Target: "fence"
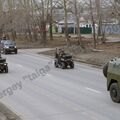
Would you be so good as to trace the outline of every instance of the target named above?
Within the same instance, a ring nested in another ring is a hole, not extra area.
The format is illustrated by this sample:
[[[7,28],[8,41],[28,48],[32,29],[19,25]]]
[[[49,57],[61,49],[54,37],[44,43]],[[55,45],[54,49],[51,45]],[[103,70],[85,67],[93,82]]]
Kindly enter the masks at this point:
[[[112,24],[108,24],[106,25],[102,25],[102,30],[106,32],[104,33],[111,35],[109,34],[114,34],[119,35],[120,33],[120,25],[118,24],[114,24],[110,25]]]

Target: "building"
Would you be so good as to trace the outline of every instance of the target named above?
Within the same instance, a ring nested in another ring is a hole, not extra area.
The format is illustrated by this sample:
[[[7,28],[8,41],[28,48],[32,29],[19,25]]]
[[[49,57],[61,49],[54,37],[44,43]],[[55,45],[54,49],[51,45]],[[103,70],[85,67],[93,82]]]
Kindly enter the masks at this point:
[[[80,19],[80,28],[81,34],[91,34],[92,32],[92,24],[87,22],[83,17]],[[76,21],[73,19],[69,19],[68,22],[68,30],[69,34],[76,34],[77,27],[76,26]],[[62,21],[58,22],[58,33],[64,33],[65,27],[64,28],[65,25],[64,20],[60,20]]]

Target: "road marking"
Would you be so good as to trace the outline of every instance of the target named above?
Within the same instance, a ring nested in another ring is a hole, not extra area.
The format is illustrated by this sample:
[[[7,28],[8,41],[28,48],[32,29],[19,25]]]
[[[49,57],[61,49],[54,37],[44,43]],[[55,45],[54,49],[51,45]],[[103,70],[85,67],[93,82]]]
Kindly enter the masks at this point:
[[[52,77],[52,75],[51,74],[47,74],[47,76]]]
[[[50,95],[48,94],[45,95],[48,97],[50,97]]]
[[[80,111],[80,109],[75,107],[73,107],[73,110],[76,111]]]
[[[23,65],[11,62],[8,62],[8,66],[10,64],[14,64],[12,65],[17,66],[23,68],[24,66]]]
[[[19,64],[15,64],[19,67],[23,67],[23,66]]]
[[[99,94],[103,93],[99,91],[91,88],[86,87],[85,89],[90,90],[88,91],[94,92]]]

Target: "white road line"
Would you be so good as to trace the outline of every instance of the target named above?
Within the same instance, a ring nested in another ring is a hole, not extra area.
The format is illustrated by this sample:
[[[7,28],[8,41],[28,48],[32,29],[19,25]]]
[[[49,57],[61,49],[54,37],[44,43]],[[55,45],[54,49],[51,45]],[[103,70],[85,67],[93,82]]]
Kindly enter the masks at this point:
[[[24,68],[24,66],[20,64],[17,64],[12,62],[8,62],[8,65],[13,64],[14,66],[18,66],[19,67]]]
[[[86,87],[85,89],[95,93],[101,94],[102,92],[99,91],[91,88]]]
[[[52,75],[51,74],[47,74],[47,76],[52,77]]]
[[[19,64],[15,64],[19,67],[23,67],[23,66]]]

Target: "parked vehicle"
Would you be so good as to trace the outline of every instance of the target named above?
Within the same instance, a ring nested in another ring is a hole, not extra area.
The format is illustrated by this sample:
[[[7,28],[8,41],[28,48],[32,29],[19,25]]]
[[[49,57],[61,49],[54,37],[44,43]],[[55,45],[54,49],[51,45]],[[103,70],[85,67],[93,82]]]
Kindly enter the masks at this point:
[[[17,54],[17,50],[16,43],[14,41],[10,40],[1,40],[1,49],[2,53],[6,54],[9,53],[13,53]]]
[[[113,101],[117,103],[120,103],[120,58],[116,58],[110,61],[106,64],[105,65],[103,69],[103,73],[104,75],[107,79],[107,90],[110,91],[110,95]]]

